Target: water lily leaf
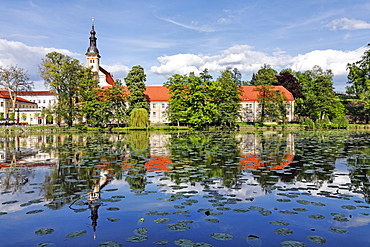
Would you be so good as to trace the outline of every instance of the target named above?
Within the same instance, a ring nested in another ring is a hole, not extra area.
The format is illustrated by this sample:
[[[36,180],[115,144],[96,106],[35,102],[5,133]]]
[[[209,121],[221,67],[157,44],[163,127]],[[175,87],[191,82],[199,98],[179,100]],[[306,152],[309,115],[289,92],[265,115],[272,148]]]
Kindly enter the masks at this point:
[[[171,230],[176,231],[186,231],[190,229],[190,226],[187,225],[182,223],[175,223],[173,224],[168,224],[167,227],[168,228]]]
[[[296,241],[290,240],[286,241],[284,241],[280,243],[283,247],[304,247],[307,245],[303,242]]]
[[[0,215],[4,215],[8,213],[6,212],[0,212]]]
[[[284,221],[278,221],[280,220],[276,221],[273,221],[269,222],[270,224],[280,226],[286,226],[290,224]]]
[[[179,239],[174,241],[175,245],[183,247],[187,247],[194,246],[194,242],[188,239]]]
[[[8,201],[1,203],[4,204],[13,204],[19,202],[16,200],[11,200],[13,201]]]
[[[333,227],[329,228],[330,231],[341,234],[348,232],[348,230],[341,228],[336,227]]]
[[[139,235],[141,236],[135,236],[127,237],[126,240],[128,242],[142,242],[147,240],[148,238],[148,237],[144,235]]]
[[[219,220],[215,218],[206,218],[205,221],[212,223],[219,223]]]
[[[225,233],[213,233],[212,232],[211,237],[218,240],[225,241],[232,240],[233,238],[233,236],[229,234]]]
[[[99,247],[118,247],[122,246],[122,243],[121,243],[117,241],[107,241],[102,243],[101,244],[100,242]]]
[[[276,229],[273,231],[277,234],[285,236],[285,235],[289,235],[293,234],[293,231],[291,229],[287,228],[278,228],[280,229]]]
[[[83,236],[88,232],[85,230],[81,230],[79,231],[75,231],[67,234],[66,237],[67,238],[72,238],[70,239],[78,238]]]
[[[48,228],[42,228],[35,231],[36,236],[37,235],[41,235],[39,236],[50,234],[54,232],[54,229]]]
[[[116,222],[120,220],[119,218],[109,217],[106,219],[112,222]]]
[[[268,210],[260,210],[257,212],[264,216],[268,216],[268,215],[272,214],[272,212]]]
[[[110,207],[105,210],[112,211],[116,211],[121,210],[117,207]]]
[[[34,210],[26,212],[26,214],[34,214],[39,213],[45,211],[43,210]]]
[[[144,235],[148,233],[148,229],[146,228],[138,228],[134,230],[134,234],[139,235]]]
[[[240,213],[242,213],[249,212],[250,210],[242,208],[236,208],[232,210],[235,212]]]
[[[326,239],[320,236],[315,236],[309,235],[311,236],[307,236],[307,239],[313,242],[318,244],[322,244],[326,243]]]
[[[320,214],[312,214],[308,216],[309,218],[318,219],[323,219],[326,217]]]
[[[260,247],[262,246],[262,242],[260,238],[258,236],[254,235],[250,235],[248,236],[247,236],[246,240],[249,245],[253,247]]]
[[[179,210],[174,212],[173,213],[173,214],[180,215],[190,214],[191,213],[187,210]]]
[[[45,242],[47,243],[40,243],[36,246],[39,247],[56,247],[56,245],[55,244],[50,242]]]
[[[169,241],[165,240],[161,240],[163,241],[156,241],[155,244],[160,245],[164,245],[168,244]]]
[[[157,223],[166,223],[170,221],[172,219],[168,218],[160,218],[153,220]]]
[[[356,209],[356,207],[352,205],[343,205],[341,206],[343,209],[352,210]]]

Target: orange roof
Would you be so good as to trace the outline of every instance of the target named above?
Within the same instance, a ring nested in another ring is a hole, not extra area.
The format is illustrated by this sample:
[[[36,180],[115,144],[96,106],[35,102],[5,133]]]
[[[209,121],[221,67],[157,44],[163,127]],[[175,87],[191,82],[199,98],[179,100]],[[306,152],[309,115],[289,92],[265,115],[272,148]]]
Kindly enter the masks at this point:
[[[6,91],[0,91],[0,98],[10,99],[9,93]],[[37,104],[33,102],[32,102],[20,97],[16,97],[16,101],[19,102],[34,104]]]
[[[170,96],[168,88],[163,86],[148,86],[147,85],[146,90],[144,93],[147,95],[147,99],[151,102],[160,101],[158,102],[164,101],[168,101],[170,100]]]
[[[242,86],[242,101],[258,101],[258,98],[259,92],[257,89],[261,87],[259,86]],[[270,90],[278,91],[284,94],[288,101],[294,101],[294,99],[292,95],[287,89],[282,86],[271,86]]]
[[[17,93],[19,94],[17,95],[29,96],[33,96],[48,95],[54,95],[54,93],[50,91],[22,91]]]

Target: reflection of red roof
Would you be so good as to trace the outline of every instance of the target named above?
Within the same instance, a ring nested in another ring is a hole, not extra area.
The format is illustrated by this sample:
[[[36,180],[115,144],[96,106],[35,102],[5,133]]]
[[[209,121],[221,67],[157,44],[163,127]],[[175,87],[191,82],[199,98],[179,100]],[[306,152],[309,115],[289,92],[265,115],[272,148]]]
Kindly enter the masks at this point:
[[[171,169],[167,166],[169,165],[173,162],[172,161],[169,157],[161,157],[151,156],[149,161],[145,163],[145,167],[147,171],[168,171]],[[131,167],[131,165],[126,162],[121,162],[122,170],[128,171]]]
[[[287,166],[292,162],[294,158],[294,154],[285,154],[283,157],[283,162],[280,164],[276,164],[275,160],[273,159],[267,159],[267,163],[261,162],[261,157],[260,155],[248,154],[244,154],[240,156],[242,159],[240,161],[239,169],[255,169],[259,167],[266,167],[270,169],[282,169]]]
[[[254,86],[242,86],[242,101],[258,101],[259,92],[257,89],[260,87]],[[282,86],[272,86],[268,89],[270,90],[279,91],[284,94],[288,101],[294,101],[292,94],[285,88]]]
[[[43,163],[28,163],[22,164],[22,167],[32,167],[49,166],[53,166],[56,164],[54,163],[45,163],[41,162]],[[5,169],[10,167],[14,167],[14,164],[8,163],[0,163],[0,169]],[[19,159],[18,162],[20,161]]]
[[[18,95],[29,96],[41,96],[50,95],[54,95],[54,93],[50,91],[22,91],[18,93]]]

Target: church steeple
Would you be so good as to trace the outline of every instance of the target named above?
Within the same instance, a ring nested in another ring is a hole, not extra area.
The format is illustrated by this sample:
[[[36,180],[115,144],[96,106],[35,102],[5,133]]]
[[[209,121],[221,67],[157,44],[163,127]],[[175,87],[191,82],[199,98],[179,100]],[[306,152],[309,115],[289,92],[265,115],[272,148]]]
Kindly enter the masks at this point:
[[[94,27],[94,18],[92,18],[92,28],[90,32],[91,35],[89,39],[90,39],[90,45],[88,49],[87,50],[87,54],[85,55],[90,54],[95,54],[99,55],[99,52],[97,48],[97,44],[96,41],[97,39],[95,35],[96,33]]]
[[[97,41],[96,35],[95,37],[96,33],[94,27],[94,18],[92,18],[92,28],[90,32],[90,45],[87,50],[87,53],[85,54],[87,59],[87,67],[90,67],[92,71],[93,72],[97,74],[98,74],[99,70],[99,62],[100,57],[99,52],[97,46],[96,39]]]

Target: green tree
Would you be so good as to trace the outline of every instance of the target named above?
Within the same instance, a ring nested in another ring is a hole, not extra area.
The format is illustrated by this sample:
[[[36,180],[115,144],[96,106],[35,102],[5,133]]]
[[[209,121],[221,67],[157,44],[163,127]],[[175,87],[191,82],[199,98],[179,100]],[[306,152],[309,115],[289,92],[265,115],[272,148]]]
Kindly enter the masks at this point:
[[[51,52],[46,55],[39,67],[40,75],[44,80],[46,86],[50,88],[52,92],[54,92],[57,98],[57,102],[54,106],[54,110],[57,114],[58,125],[60,123],[59,119],[63,119],[69,127],[71,127],[81,111],[79,104],[81,100],[86,100],[93,96],[89,90],[94,87],[97,82],[92,79],[91,72],[82,65],[81,65],[77,59],[55,52]]]
[[[241,76],[240,72],[236,69],[232,70],[231,69],[227,69],[221,72],[221,76],[216,80],[216,84],[217,88],[215,88],[216,92],[214,92],[215,103],[217,106],[217,116],[216,123],[221,126],[226,125],[231,127],[236,124],[234,123],[241,117],[239,112],[240,108],[241,97]]]
[[[134,108],[131,113],[130,116],[129,125],[130,127],[143,128],[147,128],[149,125],[149,119],[147,110],[143,108]]]
[[[124,79],[129,91],[127,98],[129,105],[128,113],[131,114],[131,111],[135,108],[142,108],[147,110],[147,112],[150,110],[148,102],[144,93],[146,89],[145,80],[146,82],[146,76],[144,72],[144,68],[139,65],[132,67],[128,74]]]
[[[260,116],[259,122],[263,123],[266,122],[273,122],[284,123],[286,119],[287,109],[285,104],[286,98],[280,91],[274,90],[272,86],[265,85],[263,86],[258,86],[255,90],[259,92],[258,96],[259,106],[260,111],[259,112],[259,118]]]
[[[339,99],[335,94],[333,90],[333,81],[332,83],[333,74],[331,70],[324,70],[318,66],[314,66],[312,70],[304,72],[295,73],[302,87],[302,92],[304,100],[300,101],[297,105],[296,113],[301,116],[307,116],[311,118],[315,121],[318,119],[324,119],[326,115],[331,119],[341,116],[345,114],[345,109]]]
[[[29,80],[29,76],[27,72],[23,68],[16,66],[12,65],[6,68],[0,66],[0,86],[5,88],[8,92],[11,102],[11,106],[13,113],[15,113],[16,101],[18,95],[20,91],[28,91],[32,90],[34,86],[34,82],[30,81]]]
[[[188,118],[188,108],[189,104],[188,99],[189,88],[187,83],[188,79],[186,75],[183,76],[178,74],[176,74],[168,78],[169,79],[163,84],[169,89],[170,97],[170,101],[169,99],[170,106],[167,111],[168,120],[175,123],[179,126],[181,122],[187,122]]]
[[[258,71],[256,74],[253,74],[250,84],[255,86],[268,85],[272,85],[278,82],[276,77],[277,75],[277,71],[273,69],[270,65],[266,64],[264,64]]]

